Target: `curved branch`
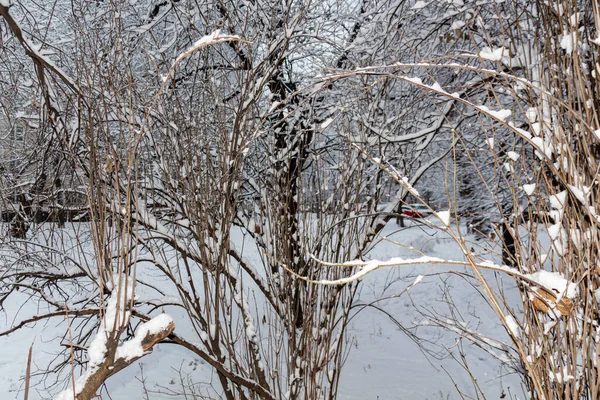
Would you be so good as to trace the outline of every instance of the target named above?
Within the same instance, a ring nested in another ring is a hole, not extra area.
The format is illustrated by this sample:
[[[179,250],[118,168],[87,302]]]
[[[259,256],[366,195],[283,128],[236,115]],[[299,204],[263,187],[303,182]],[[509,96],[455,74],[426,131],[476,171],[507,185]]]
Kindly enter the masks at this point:
[[[222,375],[235,384],[245,387],[259,395],[261,399],[270,400],[276,400],[276,397],[269,391],[253,380],[246,378],[235,373],[209,354],[194,344],[186,340],[180,336],[172,332],[168,337],[172,342],[186,348],[196,354],[217,370]],[[131,314],[145,321],[149,320],[149,317],[135,310]]]
[[[5,336],[9,334],[18,330],[28,324],[38,322],[42,320],[60,316],[66,316],[66,311],[62,310],[56,312],[40,315],[38,315],[22,321],[15,326],[7,330],[0,333],[0,337]],[[83,310],[68,310],[69,315],[78,317],[79,316],[91,315],[100,314],[101,309],[87,309]]]

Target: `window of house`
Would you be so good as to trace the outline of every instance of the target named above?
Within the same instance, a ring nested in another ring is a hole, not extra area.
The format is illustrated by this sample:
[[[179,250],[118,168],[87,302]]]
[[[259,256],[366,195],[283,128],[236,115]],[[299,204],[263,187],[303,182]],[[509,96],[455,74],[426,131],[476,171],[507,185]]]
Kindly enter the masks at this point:
[[[24,137],[25,131],[24,127],[21,123],[17,123],[14,129],[14,140],[18,142],[22,142],[24,141]]]

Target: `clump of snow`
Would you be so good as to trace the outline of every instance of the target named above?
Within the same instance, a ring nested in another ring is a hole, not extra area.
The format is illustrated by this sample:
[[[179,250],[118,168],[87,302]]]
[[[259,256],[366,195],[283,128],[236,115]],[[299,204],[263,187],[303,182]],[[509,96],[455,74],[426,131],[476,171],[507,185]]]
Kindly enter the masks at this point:
[[[203,342],[208,342],[209,338],[208,334],[204,331],[201,331],[200,333],[200,337]]]
[[[573,13],[569,18],[569,22],[571,26],[577,28],[578,24],[579,26],[580,17],[580,13],[576,12],[577,13]]]
[[[452,22],[451,29],[455,30],[458,29],[459,29],[465,26],[465,22],[460,20],[459,20]]]
[[[181,302],[179,298],[174,296],[164,296],[160,298],[146,300],[147,303],[156,306],[163,306],[169,304],[180,304]]]
[[[401,182],[402,180],[402,184],[406,190],[407,190],[413,195],[417,197],[419,197],[419,192],[411,185],[408,177],[402,177]]]
[[[271,112],[276,109],[280,104],[281,106],[281,102],[277,101],[274,101],[270,107],[269,110],[269,112]]]
[[[0,5],[2,5],[2,6],[7,8],[11,6],[11,0],[0,0]]]
[[[536,186],[536,184],[525,184],[524,186],[523,184],[523,189],[528,196],[530,196],[534,193]]]
[[[582,233],[579,229],[571,228],[568,233],[567,237],[570,238],[575,247],[579,247],[583,244],[582,241],[584,237]]]
[[[411,8],[411,10],[419,10],[424,8],[427,4],[425,1],[419,0]]]
[[[428,86],[435,91],[443,93],[447,93],[441,86],[438,82],[434,82],[431,86]]]
[[[357,273],[353,275],[354,280],[358,279],[379,268],[381,263],[377,260],[373,260],[371,261],[370,261],[360,269]]]
[[[206,46],[207,45],[221,41],[226,41],[239,40],[240,38],[234,35],[223,35],[220,29],[218,29],[209,34],[202,37],[198,40],[189,48],[184,52],[179,55],[176,59],[173,65],[177,64],[183,59],[194,51]]]
[[[325,129],[333,122],[333,118],[329,118],[321,124],[321,129]]]
[[[450,211],[448,210],[444,211],[439,211],[437,214],[437,216],[442,222],[445,226],[449,226],[450,224]]]
[[[550,204],[553,209],[560,210],[564,208],[566,204],[567,194],[566,190],[550,196],[549,197]]]
[[[494,111],[485,106],[482,105],[478,108],[495,118],[503,122],[504,122],[509,118],[512,113],[510,110],[505,109],[501,109],[497,111]]]
[[[122,358],[126,360],[129,360],[140,357],[144,355],[144,350],[141,342],[149,335],[154,335],[167,329],[167,328],[173,321],[172,317],[167,314],[163,313],[138,327],[136,331],[135,337],[124,343],[116,350],[116,359]]]
[[[505,318],[506,323],[507,327],[510,331],[514,337],[519,338],[520,336],[520,328],[518,324],[515,319],[510,315],[506,315]]]
[[[567,185],[572,194],[577,198],[580,202],[585,204],[589,195],[590,191],[590,188],[586,186],[582,186],[581,188],[571,185]]]
[[[526,111],[526,118],[530,121],[528,122],[533,123],[537,121],[538,113],[538,111],[536,107],[529,107]]]
[[[487,141],[486,142],[491,149],[495,148],[494,147],[494,138],[489,138],[485,140]]]
[[[512,121],[509,121],[508,124],[514,131],[522,137],[527,139],[531,139],[532,136],[531,133],[525,130],[515,126],[513,122],[512,124]]]
[[[490,61],[501,61],[503,57],[508,56],[509,56],[509,50],[504,47],[496,48],[497,49],[492,49],[489,47],[483,47],[479,54],[479,57]]]
[[[578,292],[576,285],[570,282],[557,272],[550,272],[543,270],[541,270],[533,274],[525,275],[526,277],[535,282],[540,286],[551,292],[556,294],[558,299],[564,297],[571,298],[571,299],[576,297]]]
[[[424,275],[418,275],[415,280],[411,286],[414,286],[421,282],[424,277]]]
[[[516,152],[510,151],[507,154],[509,158],[513,161],[517,161],[518,160],[520,156]]]
[[[568,367],[563,367],[562,373],[561,371],[555,372],[551,372],[549,376],[551,380],[555,380],[558,384],[561,384],[566,383],[572,380],[576,380],[574,376],[568,373],[567,368]]]
[[[553,153],[553,148],[551,144],[543,139],[539,137],[535,137],[531,139],[532,142],[536,148],[536,155],[540,158],[542,158],[542,154],[544,154],[547,158],[551,158]]]
[[[417,77],[406,77],[405,79],[410,82],[420,85],[424,84],[423,83],[421,79]]]
[[[567,54],[571,54],[573,50],[574,46],[576,42],[576,33],[575,31],[570,33],[566,32],[563,34],[560,43],[560,47],[565,50]]]
[[[551,320],[545,323],[544,322],[544,327],[543,331],[544,335],[548,335],[555,326],[557,325],[558,321],[557,319],[553,319],[555,320]]]
[[[550,238],[554,240],[558,238],[561,232],[562,225],[559,223],[555,224],[554,224],[548,227],[548,234],[550,237]]]
[[[221,30],[215,30],[215,31],[208,35],[206,35],[201,38],[194,43],[193,47],[198,47],[204,44],[210,43],[211,42],[216,39],[218,39],[221,34]]]

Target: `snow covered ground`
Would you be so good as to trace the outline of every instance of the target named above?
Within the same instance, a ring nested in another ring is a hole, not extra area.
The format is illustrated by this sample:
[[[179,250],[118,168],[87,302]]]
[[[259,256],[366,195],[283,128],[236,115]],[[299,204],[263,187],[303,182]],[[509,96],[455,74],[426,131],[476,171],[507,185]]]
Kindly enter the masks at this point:
[[[460,334],[436,327],[427,326],[426,315],[434,315],[442,320],[455,319],[464,323],[467,328],[488,336],[506,341],[508,336],[487,304],[471,283],[459,275],[446,273],[452,271],[466,272],[464,268],[425,265],[376,271],[363,280],[363,290],[357,303],[369,304],[378,299],[394,296],[412,285],[419,275],[427,274],[419,283],[400,296],[376,303],[381,310],[371,307],[364,309],[354,318],[352,328],[356,338],[356,344],[347,361],[342,379],[340,399],[447,399],[460,398],[455,385],[466,395],[475,395],[469,374],[461,367],[461,349],[467,356],[468,365],[479,385],[489,399],[500,398],[501,394],[522,394],[517,374],[508,375],[498,361],[466,340],[460,341]],[[397,242],[413,247],[429,256],[462,261],[462,254],[456,244],[442,232],[437,232],[417,226],[394,233],[398,228],[389,223],[384,233]],[[373,258],[388,259],[392,257],[419,257],[415,252],[389,242],[382,242],[375,249]],[[518,297],[512,281],[507,280],[506,293]],[[406,329],[417,337],[409,336]]]
[[[461,366],[461,350],[465,353],[470,371],[488,399],[500,398],[501,394],[522,396],[518,376],[509,372],[499,361],[461,337],[459,333],[446,330],[427,323],[426,314],[434,315],[443,321],[451,318],[462,322],[467,328],[500,340],[507,340],[508,336],[471,281],[449,271],[465,272],[464,267],[420,265],[413,267],[380,269],[362,279],[362,287],[350,328],[350,352],[344,365],[339,398],[353,400],[382,399],[446,399],[461,398],[456,388],[468,396],[475,394],[469,373]],[[152,353],[107,381],[111,399],[171,399],[173,394],[181,394],[181,398],[193,398],[189,392],[183,393],[186,384],[193,381],[196,394],[214,395],[209,384],[216,379],[211,368],[182,348],[170,345],[158,345]],[[44,366],[55,357],[60,345],[59,335],[63,333],[63,318],[58,318],[28,327],[8,336],[0,337],[0,399],[22,399],[23,376],[29,347],[33,342],[33,371]],[[429,256],[458,260],[462,259],[462,252],[443,232],[435,231],[416,223],[402,230],[391,221],[382,233],[394,241],[381,241],[369,256],[382,260],[394,257],[419,257],[418,253],[396,243],[413,247]],[[7,312],[0,318],[0,330],[4,330],[24,316],[43,312],[24,297],[15,297],[4,305]],[[519,299],[511,279],[505,279],[504,289],[509,298]],[[29,399],[49,398],[51,394],[34,390]],[[418,284],[406,291],[419,275],[426,275]],[[177,325],[179,315],[171,313]],[[250,259],[257,255],[245,254]],[[493,272],[487,272],[489,277],[494,277]]]

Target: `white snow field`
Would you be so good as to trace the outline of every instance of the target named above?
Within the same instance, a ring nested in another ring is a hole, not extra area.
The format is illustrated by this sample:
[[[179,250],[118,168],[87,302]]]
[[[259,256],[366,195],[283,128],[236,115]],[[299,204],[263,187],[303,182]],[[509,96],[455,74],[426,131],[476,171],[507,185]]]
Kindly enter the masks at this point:
[[[356,302],[348,338],[351,342],[340,385],[339,398],[352,400],[417,399],[456,399],[475,395],[470,374],[461,364],[466,359],[471,374],[488,399],[509,398],[524,398],[518,375],[508,370],[498,359],[506,359],[506,353],[497,349],[495,358],[463,338],[459,329],[450,330],[437,327],[426,315],[433,316],[443,322],[451,320],[459,321],[464,328],[495,339],[508,341],[508,335],[471,280],[450,271],[469,272],[464,267],[424,264],[416,266],[382,268],[362,278],[362,288]],[[184,349],[174,345],[162,344],[156,346],[153,352],[108,380],[102,398],[117,400],[150,399],[174,399],[219,398],[218,393],[211,389],[212,382],[218,387],[212,368]],[[60,345],[65,326],[63,317],[57,317],[46,322],[28,326],[0,339],[0,399],[23,399],[23,379],[29,347],[33,344],[33,371],[44,368],[61,349]],[[422,256],[411,247],[429,256],[452,260],[463,260],[461,249],[442,231],[435,231],[415,221],[405,229],[390,221],[381,235],[391,240],[382,240],[370,254],[370,258],[384,260],[394,257],[416,258]],[[1,314],[0,330],[4,331],[22,319],[44,312],[22,295],[12,297],[3,306],[7,312]],[[52,398],[58,391],[50,393],[43,388],[53,383],[53,376],[34,376],[30,399]],[[502,286],[506,296],[516,304],[519,297],[512,280],[489,271],[485,275]],[[187,330],[185,315],[169,310],[179,332]],[[140,265],[138,275],[160,287],[161,279],[150,275]],[[260,257],[251,246],[245,245],[245,256],[251,261]],[[493,254],[483,254],[482,258],[498,260]],[[238,230],[234,239],[241,242],[242,236]],[[461,351],[466,355],[463,361]]]

